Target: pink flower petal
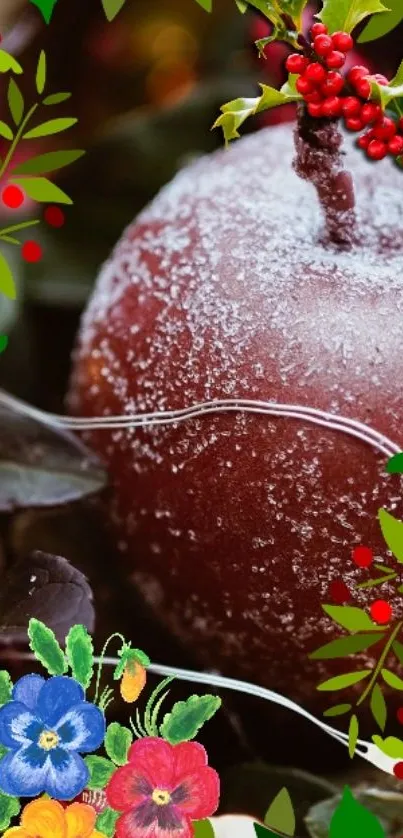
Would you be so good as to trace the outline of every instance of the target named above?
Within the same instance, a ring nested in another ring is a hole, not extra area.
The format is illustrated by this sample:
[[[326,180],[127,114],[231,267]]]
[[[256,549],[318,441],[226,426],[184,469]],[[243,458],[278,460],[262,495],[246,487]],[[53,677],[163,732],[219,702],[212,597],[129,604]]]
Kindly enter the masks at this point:
[[[152,794],[153,788],[147,775],[141,771],[139,772],[133,764],[129,764],[118,769],[112,776],[106,789],[106,795],[108,803],[112,808],[118,811],[126,811],[140,804]]]
[[[173,798],[182,812],[194,819],[201,819],[209,817],[214,814],[218,807],[220,791],[220,783],[219,776],[213,768],[206,766],[197,770],[194,774],[189,774],[184,778],[183,783],[176,788],[173,794]]]
[[[174,746],[174,771],[175,783],[179,784],[186,775],[196,773],[198,769],[207,766],[208,760],[206,749],[200,743],[194,742],[185,742]]]
[[[154,737],[147,737],[136,741],[130,748],[128,757],[130,765],[135,766],[137,772],[149,778],[153,788],[161,788],[169,791],[173,789],[175,785],[174,765],[175,767],[174,755],[175,747],[160,738]]]
[[[116,838],[194,838],[194,831],[189,817],[183,817],[181,827],[172,829],[162,829],[158,824],[157,820],[146,826],[139,826],[136,816],[136,810],[121,816],[116,823],[116,830],[115,834]]]

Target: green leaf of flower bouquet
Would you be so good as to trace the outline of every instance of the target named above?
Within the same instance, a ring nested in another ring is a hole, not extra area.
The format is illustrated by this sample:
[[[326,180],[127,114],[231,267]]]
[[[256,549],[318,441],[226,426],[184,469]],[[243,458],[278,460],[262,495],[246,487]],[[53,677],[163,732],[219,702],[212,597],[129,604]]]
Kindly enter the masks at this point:
[[[301,99],[301,95],[296,91],[291,93],[284,89],[279,90],[261,83],[262,95],[255,98],[239,98],[231,101],[221,106],[221,114],[213,125],[213,129],[219,127],[223,130],[225,142],[228,144],[228,142],[239,137],[239,129],[244,122],[251,116],[265,110],[273,108],[280,105]]]
[[[88,768],[90,775],[87,786],[90,790],[104,789],[108,783],[112,775],[116,769],[116,766],[108,759],[94,755],[90,755],[85,758],[85,762]]]
[[[378,643],[383,636],[380,632],[379,634],[372,633],[370,634],[356,634],[338,638],[319,648],[309,655],[309,659],[333,659],[348,656],[364,650]]]
[[[330,826],[329,838],[357,838],[357,836],[368,838],[385,838],[385,833],[377,817],[370,812],[355,799],[350,788],[345,786],[342,799],[333,815]]]
[[[324,711],[323,715],[327,717],[333,717],[342,715],[348,712],[352,709],[352,705],[347,703],[343,704],[335,705],[329,708],[325,711]]]
[[[70,630],[66,639],[66,652],[67,660],[71,668],[73,677],[82,685],[84,689],[88,688],[92,679],[94,667],[93,644],[92,639],[86,628],[82,625],[75,625]]]
[[[403,522],[395,518],[385,509],[380,509],[378,515],[383,537],[388,547],[396,558],[398,562],[403,563]]]
[[[58,150],[60,151],[48,152],[24,161],[16,166],[12,171],[12,175],[20,174],[35,175],[47,174],[56,171],[73,163],[85,154],[85,150]]]
[[[1,745],[0,746],[0,761],[3,757],[8,751],[8,750],[5,746]]]
[[[120,817],[120,813],[115,811],[108,807],[102,813],[98,815],[96,822],[96,830],[100,832],[108,838],[112,838],[115,834],[115,828],[117,819]]]
[[[212,718],[221,706],[221,700],[218,696],[208,695],[200,696],[194,695],[185,701],[177,702],[170,713],[166,714],[160,729],[160,733],[162,737],[172,744],[177,744],[194,739],[204,723]]]
[[[57,134],[68,129],[77,123],[77,118],[61,117],[42,123],[29,131],[23,135],[23,139],[33,139]]]
[[[1,120],[0,121],[0,136],[7,140],[12,141],[13,137],[13,133],[9,126]]]
[[[367,613],[361,609],[356,607],[351,606],[321,605],[324,611],[334,622],[353,633],[364,631],[374,631],[379,632],[385,629],[373,623]]]
[[[46,54],[44,50],[42,50],[39,56],[36,74],[36,88],[38,93],[41,94],[43,93],[45,87],[47,74],[47,69]]]
[[[102,4],[108,21],[112,21],[122,9],[126,1],[127,0],[102,0]]]
[[[52,630],[43,623],[32,617],[29,622],[28,633],[30,641],[30,647],[35,656],[42,664],[47,671],[52,675],[61,675],[65,673],[67,669],[67,661],[58,642]]]
[[[14,180],[26,193],[31,199],[38,202],[50,203],[73,204],[71,198],[55,184],[46,178],[42,177],[19,178]]]
[[[16,126],[18,126],[22,119],[24,111],[24,98],[17,84],[13,78],[11,78],[8,87],[8,103],[13,120]]]
[[[9,674],[6,670],[0,670],[0,706],[2,706],[10,700],[12,691],[13,685],[11,678]]]
[[[209,820],[205,819],[206,820],[193,821],[192,826],[194,830],[194,838],[214,838],[214,830]]]
[[[19,814],[21,808],[19,800],[17,798],[6,795],[0,792],[0,831],[3,835],[3,831],[7,830],[13,818]]]
[[[129,729],[116,722],[112,722],[107,729],[104,743],[106,752],[109,758],[117,765],[121,766],[126,764],[129,749],[133,741],[133,734]]]
[[[17,60],[12,56],[4,50],[0,49],[0,73],[5,73],[11,71],[17,74],[23,73],[23,69]]]
[[[395,455],[387,461],[386,472],[390,474],[403,474],[403,452],[402,452]],[[403,14],[403,6],[402,8],[402,16]]]
[[[399,690],[399,691],[403,690],[403,680],[396,675],[396,674],[385,668],[381,670],[381,674],[386,684],[394,689]]]
[[[48,96],[43,100],[43,104],[47,106],[51,106],[59,104],[71,98],[72,94],[69,92],[60,92],[58,93],[52,94]]]
[[[359,731],[359,724],[357,716],[353,714],[350,720],[348,737],[349,735],[349,755],[351,759],[354,757],[357,742]]]
[[[383,732],[387,719],[387,707],[380,684],[375,684],[371,694],[370,707],[372,714],[376,722]]]
[[[324,0],[323,8],[318,17],[328,28],[331,35],[336,31],[340,31],[352,32],[359,23],[367,17],[372,14],[383,12],[388,8],[378,0]]]
[[[16,299],[16,289],[14,279],[10,268],[7,261],[4,256],[0,250],[0,292],[6,296],[10,299]]]
[[[366,43],[380,38],[395,29],[403,19],[403,6],[401,0],[386,0],[387,11],[381,13],[373,16],[363,31],[358,38],[358,43]]]
[[[58,0],[30,0],[30,2],[38,8],[42,15],[46,23],[49,24],[55,7]]]
[[[347,688],[365,679],[371,672],[370,668],[337,676],[331,678],[320,684],[317,688],[320,691],[335,691]]]
[[[384,739],[378,735],[373,735],[372,740],[377,747],[384,753],[388,756],[393,759],[403,759],[403,741],[395,737],[391,736]]]
[[[295,836],[296,821],[294,809],[288,790],[283,787],[272,802],[264,818],[264,822],[268,827],[281,832],[288,836]]]

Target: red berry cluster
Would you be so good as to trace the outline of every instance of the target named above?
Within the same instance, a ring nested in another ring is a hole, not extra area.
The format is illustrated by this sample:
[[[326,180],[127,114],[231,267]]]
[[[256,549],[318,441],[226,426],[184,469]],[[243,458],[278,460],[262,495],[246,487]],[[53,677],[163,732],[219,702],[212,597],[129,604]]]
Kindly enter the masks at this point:
[[[3,190],[1,194],[2,203],[9,209],[18,209],[23,205],[26,196],[22,189],[17,185],[9,184]],[[24,243],[21,250],[23,259],[27,262],[34,263],[39,262],[43,255],[42,247],[39,243],[33,240],[29,240]],[[45,211],[44,216],[45,220],[50,226],[58,228],[63,226],[65,219],[63,211],[57,206],[49,206]]]
[[[371,76],[366,66],[354,66],[345,77],[339,72],[346,62],[346,55],[354,46],[353,38],[347,32],[337,32],[330,36],[327,27],[320,23],[315,23],[311,30],[311,45],[309,57],[303,54],[295,53],[289,56],[286,62],[287,71],[297,75],[296,88],[306,102],[309,114],[316,118],[343,118],[345,126],[349,131],[358,132],[367,129],[357,142],[358,146],[365,151],[370,159],[379,160],[390,154],[396,157],[403,154],[403,117],[396,122],[384,114],[380,105],[370,101],[372,79],[382,85],[388,84],[388,80],[385,76],[378,74]]]
[[[386,600],[379,599],[370,604],[370,614],[374,622],[381,625],[389,623],[393,615],[392,609],[390,605]],[[330,584],[329,593],[333,601],[341,605],[351,600],[351,594],[350,590],[343,580],[339,579],[334,581]],[[374,559],[372,549],[361,545],[354,548],[352,552],[352,558],[355,565],[360,568],[369,568]]]

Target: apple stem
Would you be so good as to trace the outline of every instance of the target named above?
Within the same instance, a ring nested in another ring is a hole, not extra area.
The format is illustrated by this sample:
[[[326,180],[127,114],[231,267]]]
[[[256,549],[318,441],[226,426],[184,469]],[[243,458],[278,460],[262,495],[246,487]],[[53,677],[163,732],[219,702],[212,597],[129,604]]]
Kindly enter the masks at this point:
[[[351,173],[343,169],[342,136],[335,121],[311,118],[302,104],[298,110],[298,121],[294,136],[296,151],[296,157],[294,161],[294,169],[300,177],[309,181],[315,186],[325,218],[325,242],[345,249],[350,247],[357,241],[354,185]]]

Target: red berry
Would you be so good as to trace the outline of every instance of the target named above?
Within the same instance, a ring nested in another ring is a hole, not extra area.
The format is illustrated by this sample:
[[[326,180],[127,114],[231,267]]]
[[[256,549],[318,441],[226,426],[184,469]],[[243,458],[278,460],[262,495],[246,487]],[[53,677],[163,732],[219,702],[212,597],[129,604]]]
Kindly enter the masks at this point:
[[[371,91],[371,86],[369,81],[365,78],[360,78],[355,84],[356,91],[361,97],[365,99],[369,98]]]
[[[332,96],[327,98],[323,104],[322,109],[323,115],[327,117],[338,117],[341,113],[342,101],[340,97]]]
[[[353,549],[352,559],[354,563],[359,567],[365,568],[371,566],[373,559],[373,554],[371,549],[365,546],[358,546]]]
[[[397,126],[393,119],[387,117],[383,117],[383,119],[376,123],[373,129],[375,138],[381,140],[388,141],[396,134],[397,130]]]
[[[360,117],[350,117],[345,120],[345,125],[348,131],[349,130],[355,132],[360,131],[364,127]]]
[[[329,589],[329,594],[332,600],[338,604],[343,604],[351,599],[351,594],[349,589],[345,583],[341,580],[335,580],[330,583]]]
[[[318,36],[314,37],[313,46],[315,53],[319,56],[323,57],[332,51],[333,45],[331,37],[326,34],[319,34]]]
[[[354,45],[354,41],[350,34],[343,32],[337,32],[332,35],[332,41],[334,49],[343,53],[346,53],[352,49]]]
[[[22,248],[22,255],[24,260],[30,263],[35,263],[39,261],[42,257],[43,252],[41,246],[38,242],[34,241],[26,241]]]
[[[305,95],[313,92],[315,88],[311,81],[304,77],[306,76],[302,76],[297,79],[296,84],[296,90],[304,96]]]
[[[342,112],[344,116],[348,118],[356,116],[361,115],[361,110],[362,106],[360,101],[357,97],[349,96],[343,100],[342,105]]]
[[[400,707],[397,711],[396,715],[398,720],[400,724],[403,724],[403,707]]]
[[[380,140],[376,139],[372,139],[368,146],[367,150],[367,154],[371,159],[376,160],[380,160],[384,158],[387,154],[388,149],[386,144]]]
[[[307,103],[315,103],[315,104],[323,102],[323,97],[319,90],[314,90],[313,92],[305,95],[304,98]]]
[[[304,73],[309,62],[307,58],[297,53],[292,53],[294,54],[289,55],[286,61],[286,69],[291,73],[296,74],[300,74]]]
[[[395,776],[399,779],[403,779],[403,762],[400,762],[396,763],[393,769],[393,772]]]
[[[314,38],[320,35],[329,33],[328,32],[328,30],[327,26],[322,23],[316,22],[318,23],[314,23],[310,31],[312,37]]]
[[[369,74],[368,68],[362,65],[356,65],[350,69],[347,76],[348,80],[351,84],[355,85],[357,81],[358,81]]]
[[[314,62],[309,64],[305,72],[304,77],[315,84],[320,84],[324,82],[326,78],[326,71],[322,65],[318,62]]]
[[[366,133],[359,137],[357,141],[357,144],[361,149],[366,150],[372,138],[372,136],[371,132],[366,132]]]
[[[326,56],[326,62],[327,66],[331,69],[340,69],[345,63],[346,58],[344,54],[339,51],[333,50],[328,54]]]
[[[344,80],[340,73],[333,71],[329,71],[325,80],[321,87],[322,92],[326,96],[331,96],[338,95],[342,90],[344,86]]]
[[[315,118],[319,118],[323,116],[323,103],[309,102],[308,105],[308,112],[311,116]]]
[[[389,80],[382,74],[376,73],[371,76],[372,79],[376,81],[377,81],[378,85],[385,86],[389,84]]]
[[[63,212],[60,207],[56,206],[49,206],[45,211],[44,216],[45,220],[49,225],[53,227],[58,228],[63,226],[65,221],[65,216]]]
[[[386,624],[390,622],[392,615],[392,609],[390,605],[387,601],[383,600],[378,600],[371,604],[370,613],[373,621],[379,624]]]
[[[388,145],[388,149],[391,154],[395,156],[399,155],[403,153],[403,137],[399,135],[396,135],[389,140]]]
[[[376,104],[372,103],[367,103],[362,106],[361,111],[361,118],[365,126],[374,122],[382,116],[382,110],[380,106]]]
[[[4,188],[1,198],[4,205],[12,209],[17,209],[23,204],[25,196],[21,188],[15,185],[10,184]]]

